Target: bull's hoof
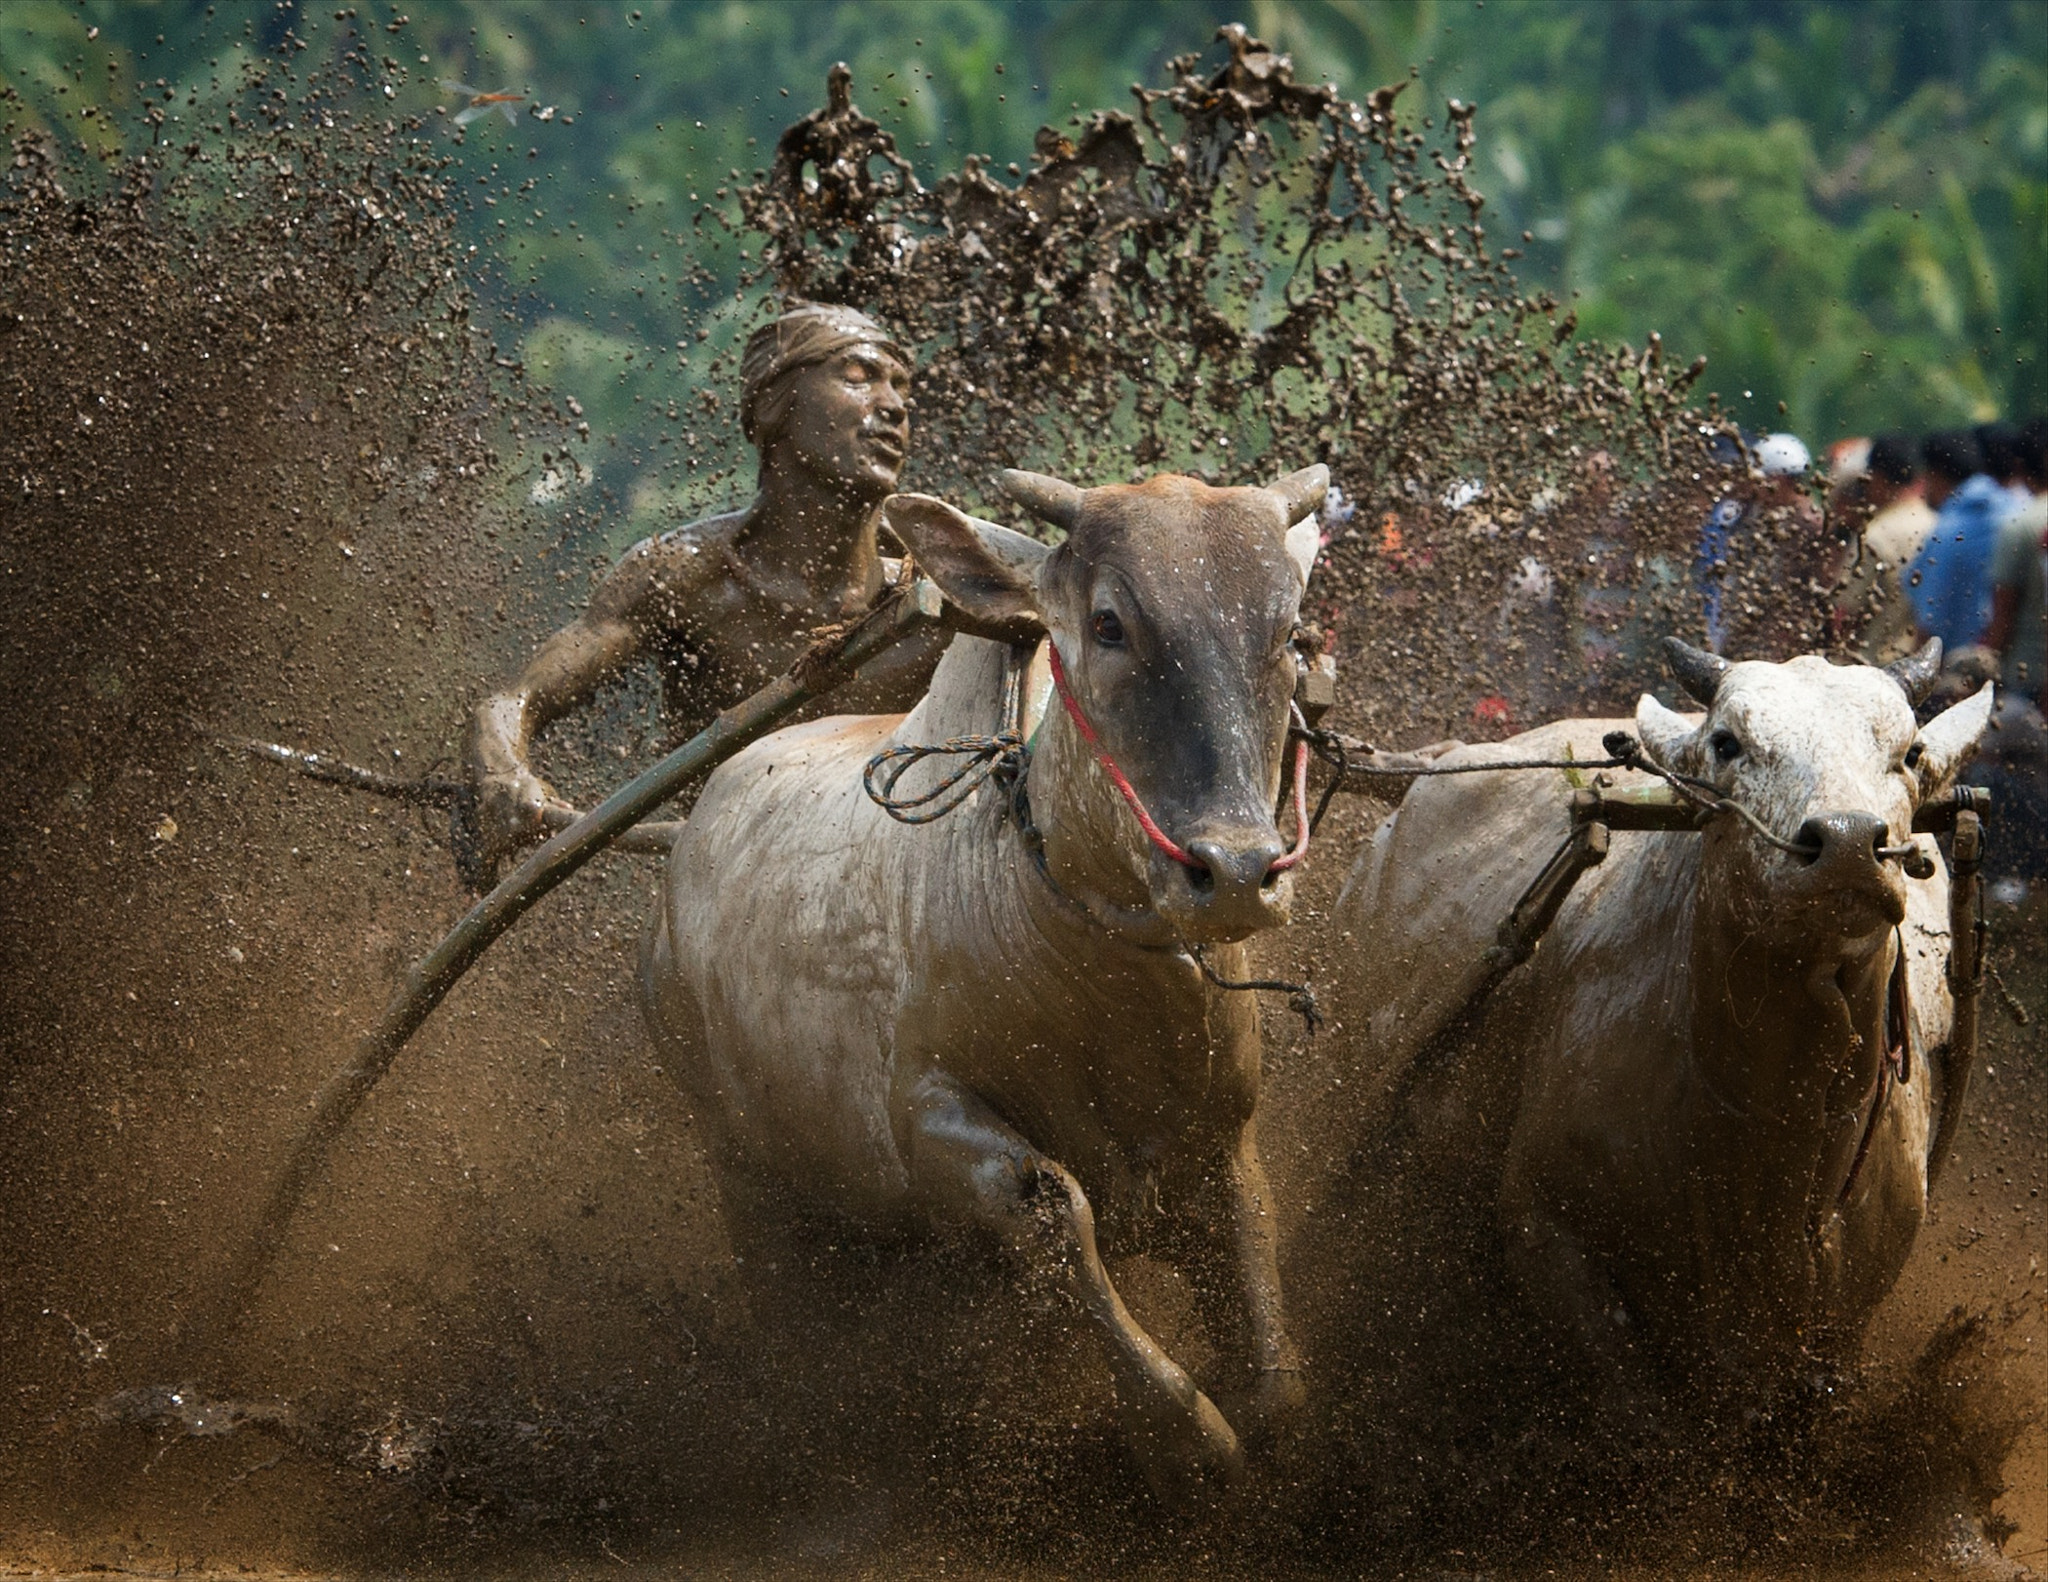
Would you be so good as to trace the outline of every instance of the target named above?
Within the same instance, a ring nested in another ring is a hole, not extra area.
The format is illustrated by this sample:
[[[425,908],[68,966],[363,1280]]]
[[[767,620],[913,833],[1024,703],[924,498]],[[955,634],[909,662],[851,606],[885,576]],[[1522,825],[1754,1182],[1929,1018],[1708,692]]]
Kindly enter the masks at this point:
[[[1256,1434],[1272,1434],[1297,1416],[1306,1403],[1307,1391],[1302,1368],[1295,1365],[1269,1367],[1261,1370],[1244,1418],[1249,1432]]]
[[[1241,1483],[1245,1457],[1236,1432],[1206,1395],[1195,1389],[1186,1403],[1161,1393],[1150,1400],[1123,1409],[1125,1436],[1155,1499],[1170,1509],[1198,1512],[1230,1500]]]
[[[1302,1369],[1298,1366],[1262,1368],[1235,1388],[1217,1391],[1217,1397],[1228,1421],[1237,1427],[1245,1443],[1258,1453],[1279,1440],[1299,1416],[1308,1396]]]

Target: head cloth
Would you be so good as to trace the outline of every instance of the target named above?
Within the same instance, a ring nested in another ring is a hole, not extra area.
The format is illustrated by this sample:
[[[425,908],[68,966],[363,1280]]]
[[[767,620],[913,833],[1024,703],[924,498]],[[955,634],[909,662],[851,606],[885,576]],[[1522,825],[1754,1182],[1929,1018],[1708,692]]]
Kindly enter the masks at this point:
[[[750,335],[742,357],[740,412],[741,430],[750,443],[763,443],[757,433],[763,403],[784,374],[826,359],[851,346],[873,344],[900,360],[906,368],[915,368],[914,358],[876,322],[856,309],[841,305],[804,303],[785,312]]]

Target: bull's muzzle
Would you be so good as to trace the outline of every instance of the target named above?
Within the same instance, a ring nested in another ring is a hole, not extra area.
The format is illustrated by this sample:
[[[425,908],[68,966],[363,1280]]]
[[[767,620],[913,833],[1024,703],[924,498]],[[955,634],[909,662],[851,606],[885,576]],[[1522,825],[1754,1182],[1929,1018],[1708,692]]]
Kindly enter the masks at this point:
[[[1873,814],[1862,812],[1833,812],[1808,818],[1795,836],[1795,844],[1810,849],[1811,855],[1803,858],[1809,865],[1817,868],[1831,865],[1873,863],[1880,861],[1878,854],[1888,834],[1887,825]]]
[[[1207,831],[1188,841],[1185,849],[1193,864],[1170,861],[1155,854],[1150,877],[1156,908],[1180,927],[1189,940],[1227,941],[1286,922],[1293,889],[1288,872],[1274,868],[1288,848],[1270,825],[1262,830]]]
[[[1807,818],[1795,836],[1795,845],[1806,849],[1792,859],[1803,865],[1816,891],[1874,902],[1887,921],[1896,924],[1904,915],[1903,878],[1888,862],[1896,853],[1887,843],[1889,831],[1885,822],[1872,813],[1854,811],[1823,813]]]

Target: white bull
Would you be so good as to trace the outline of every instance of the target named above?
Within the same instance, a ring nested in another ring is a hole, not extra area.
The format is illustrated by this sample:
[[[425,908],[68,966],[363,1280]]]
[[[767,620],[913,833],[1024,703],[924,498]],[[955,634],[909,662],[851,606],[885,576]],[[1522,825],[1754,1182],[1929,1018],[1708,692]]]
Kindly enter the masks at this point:
[[[1901,1269],[1924,1215],[1952,1006],[1946,982],[1948,878],[1930,837],[1910,835],[1914,807],[1949,786],[1989,717],[1990,688],[1916,729],[1912,705],[1938,666],[1938,646],[1887,671],[1805,657],[1783,664],[1729,663],[1673,642],[1673,666],[1707,713],[1688,718],[1643,696],[1633,724],[1654,762],[1706,781],[1811,855],[1784,853],[1726,814],[1699,833],[1614,832],[1611,856],[1581,879],[1512,990],[1472,1031],[1477,1105],[1516,1104],[1497,1204],[1507,1260],[1531,1303],[1577,1345],[1610,1403],[1637,1410],[1689,1379],[1711,1400],[1754,1395],[1801,1367],[1838,1364]],[[1360,857],[1338,905],[1359,1058],[1384,1073],[1400,1069],[1457,1014],[1455,986],[1566,832],[1569,780],[1555,768],[1420,780]],[[1445,757],[1437,767],[1518,759],[1599,758],[1615,720],[1570,720]],[[1933,860],[1931,876],[1914,880],[1878,850],[1913,841]]]
[[[1254,1425],[1300,1403],[1299,1366],[1282,1324],[1271,1210],[1254,1130],[1260,1051],[1255,1005],[1207,984],[1189,946],[1214,945],[1216,970],[1243,977],[1242,938],[1285,919],[1291,875],[1275,819],[1295,669],[1289,645],[1313,556],[1326,471],[1317,466],[1266,488],[1217,489],[1181,476],[1086,491],[1036,475],[1006,474],[1009,491],[1069,534],[1057,550],[914,495],[892,498],[888,517],[950,602],[998,640],[956,638],[923,701],[907,716],[830,719],[774,734],[716,771],[675,846],[642,981],[656,1038],[730,1167],[787,1183],[857,1218],[983,1225],[1078,1300],[1104,1342],[1128,1439],[1153,1485],[1170,1498],[1238,1468],[1242,1452],[1233,1426],[1128,1312],[1099,1259],[1089,1193],[1177,1202],[1204,1182],[1225,1188],[1222,1223],[1189,1225],[1234,1272],[1224,1343],[1250,1337],[1239,1383]],[[1049,635],[1076,704],[1157,824],[1148,837],[1069,713],[1050,707],[1024,773],[1029,813],[993,788],[936,824],[893,823],[862,791],[863,767],[881,749],[993,731],[1002,724],[1007,673]]]

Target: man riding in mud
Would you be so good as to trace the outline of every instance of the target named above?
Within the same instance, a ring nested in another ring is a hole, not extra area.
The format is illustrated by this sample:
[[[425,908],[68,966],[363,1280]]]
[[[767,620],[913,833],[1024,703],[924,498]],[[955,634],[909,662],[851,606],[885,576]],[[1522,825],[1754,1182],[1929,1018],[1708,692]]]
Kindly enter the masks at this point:
[[[568,806],[530,767],[534,736],[635,661],[658,661],[671,727],[695,729],[709,714],[758,689],[803,651],[812,628],[860,614],[883,585],[886,568],[877,542],[881,502],[894,490],[907,453],[912,357],[875,322],[852,308],[802,303],[752,334],[742,358],[741,428],[760,456],[757,492],[749,506],[652,536],[633,547],[601,582],[583,615],[548,639],[512,682],[477,706],[470,731],[467,764],[478,794],[482,842],[489,861],[543,832],[547,809]],[[876,662],[853,690],[833,699],[833,711],[881,712],[909,707],[927,683],[940,642],[914,639]]]

